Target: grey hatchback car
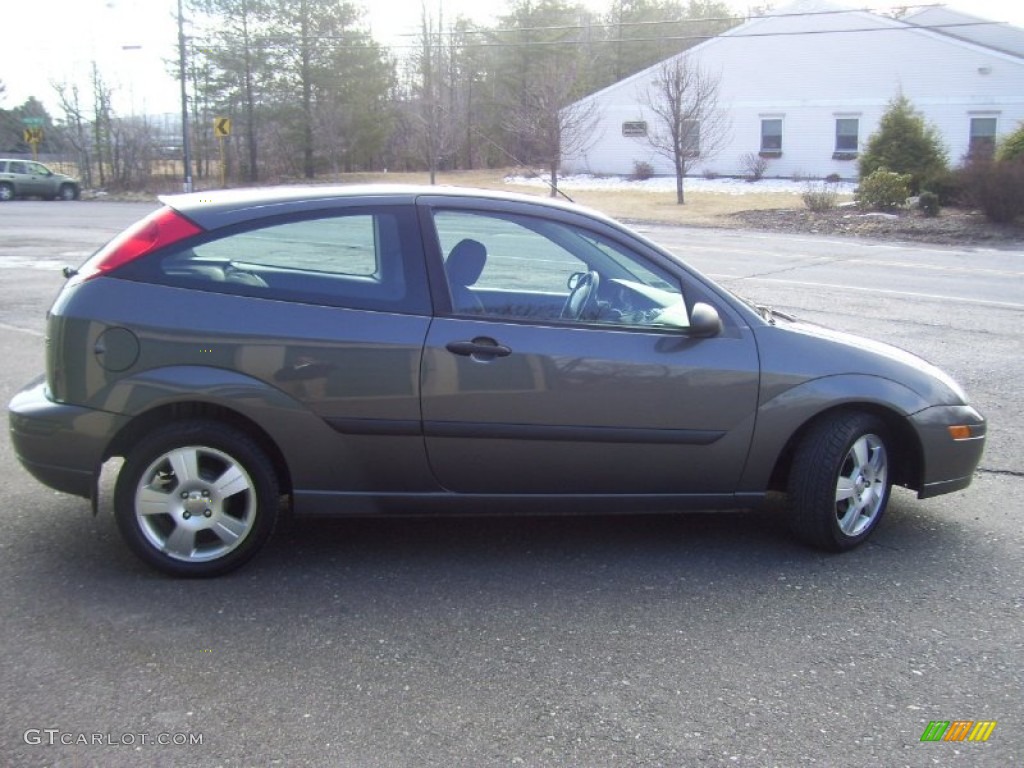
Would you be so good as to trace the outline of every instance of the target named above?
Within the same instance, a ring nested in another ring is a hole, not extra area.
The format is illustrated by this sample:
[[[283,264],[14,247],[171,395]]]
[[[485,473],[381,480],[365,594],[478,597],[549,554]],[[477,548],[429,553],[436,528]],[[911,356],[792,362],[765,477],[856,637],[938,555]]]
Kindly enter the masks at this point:
[[[146,563],[174,575],[214,575],[240,566],[268,540],[285,499],[296,515],[380,515],[523,512],[613,512],[764,507],[771,491],[787,492],[789,521],[796,535],[813,546],[840,552],[864,542],[878,525],[895,482],[928,497],[968,487],[982,453],[987,424],[949,375],[905,351],[778,316],[739,299],[659,247],[613,221],[576,206],[524,196],[434,187],[308,187],[202,193],[162,198],[163,206],[109,242],[70,276],[48,315],[45,374],[17,394],[9,406],[10,435],[23,466],[48,487],[94,500],[101,466],[111,457],[124,457],[114,488],[114,515],[125,541]]]

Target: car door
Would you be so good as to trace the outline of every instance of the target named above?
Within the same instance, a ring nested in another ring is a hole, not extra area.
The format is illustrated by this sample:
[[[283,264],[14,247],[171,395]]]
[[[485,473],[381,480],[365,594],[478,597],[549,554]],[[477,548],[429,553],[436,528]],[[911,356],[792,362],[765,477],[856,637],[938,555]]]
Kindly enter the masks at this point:
[[[54,188],[54,177],[51,171],[41,164],[34,162],[25,162],[26,174],[23,186],[26,195],[40,196],[45,198],[55,196],[57,192]]]
[[[749,329],[723,307],[724,327],[714,338],[696,338],[688,333],[689,310],[702,293],[696,282],[617,230],[583,217],[556,220],[531,212],[531,207],[490,210],[440,198],[422,202],[421,223],[432,230],[433,284],[447,288],[446,295],[435,294],[435,306],[452,308],[436,317],[427,335],[422,368],[422,413],[428,457],[439,482],[450,490],[468,493],[537,494],[728,494],[735,488],[748,448],[754,421],[759,375],[755,344]]]
[[[5,179],[11,182],[16,196],[26,196],[38,194],[34,190],[34,186],[31,175],[28,168],[29,163],[22,161],[10,161],[7,165],[7,172],[5,175]]]
[[[307,443],[289,457],[295,488],[307,494],[340,491],[362,492],[437,489],[426,463],[421,430],[419,381],[420,357],[431,314],[418,226],[413,205],[355,205],[270,217],[216,231],[122,268],[119,276],[160,286],[134,295],[160,309],[147,320],[145,305],[136,310],[143,318],[126,324],[141,338],[143,365],[179,364],[238,372],[302,404],[319,419],[315,430],[297,438]],[[278,425],[290,437],[298,425]]]

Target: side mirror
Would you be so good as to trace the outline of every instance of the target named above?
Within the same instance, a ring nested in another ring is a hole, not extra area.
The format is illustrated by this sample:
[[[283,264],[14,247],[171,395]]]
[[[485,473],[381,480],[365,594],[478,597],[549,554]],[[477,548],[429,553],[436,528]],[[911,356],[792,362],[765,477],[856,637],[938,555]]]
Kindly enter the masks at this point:
[[[712,306],[702,302],[694,303],[690,316],[689,336],[697,338],[704,338],[716,336],[722,331],[722,322],[717,310]]]

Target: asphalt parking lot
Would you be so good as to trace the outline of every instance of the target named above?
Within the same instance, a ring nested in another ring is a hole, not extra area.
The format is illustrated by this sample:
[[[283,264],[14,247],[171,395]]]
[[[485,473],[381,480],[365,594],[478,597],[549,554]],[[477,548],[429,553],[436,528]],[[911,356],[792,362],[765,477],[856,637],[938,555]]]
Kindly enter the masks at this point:
[[[0,496],[5,534],[0,539],[0,766],[27,766],[366,766],[1001,766],[1024,762],[1024,537],[1020,524],[1024,500],[1024,344],[1024,250],[987,251],[648,227],[645,232],[741,293],[819,322],[881,338],[919,352],[960,379],[991,423],[990,441],[974,484],[964,492],[925,501],[898,489],[880,530],[868,545],[839,557],[814,552],[794,543],[779,516],[744,513],[599,517],[304,521],[283,523],[266,550],[244,570],[217,580],[191,581],[160,577],[135,560],[120,542],[110,513],[109,484],[95,519],[84,501],[44,489],[17,465],[7,439],[0,440]],[[0,206],[0,394],[5,402],[42,368],[43,316],[61,282],[59,265],[73,263],[152,205],[26,202]],[[920,741],[930,722],[995,721],[987,742]]]

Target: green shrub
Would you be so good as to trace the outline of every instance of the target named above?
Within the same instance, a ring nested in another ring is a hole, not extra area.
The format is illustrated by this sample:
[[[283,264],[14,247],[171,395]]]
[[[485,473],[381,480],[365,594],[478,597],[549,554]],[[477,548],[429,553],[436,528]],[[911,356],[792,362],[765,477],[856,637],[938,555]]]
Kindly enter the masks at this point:
[[[959,174],[949,169],[943,169],[942,171],[924,179],[921,188],[937,194],[939,205],[944,206],[957,204],[961,200],[963,191]]]
[[[802,194],[803,201],[807,208],[813,212],[824,212],[835,208],[838,194],[836,184],[825,182],[808,182]]]
[[[633,164],[633,171],[629,179],[633,181],[642,181],[650,179],[654,176],[654,169],[652,164],[646,161],[636,160]]]
[[[927,191],[922,191],[918,199],[918,207],[926,217],[937,217],[940,211],[940,202],[939,197],[935,192]]]
[[[837,173],[831,173],[826,176],[824,180],[831,183],[837,183],[842,180],[841,176]]]
[[[876,170],[866,178],[862,179],[855,193],[855,198],[859,208],[887,211],[904,206],[910,194],[911,174],[900,174],[883,167]]]
[[[1006,161],[1013,160],[1024,157],[1024,122],[1022,122],[1015,131],[1002,139],[997,149],[996,158],[1001,161]]]
[[[869,137],[865,151],[861,154],[859,166],[862,180],[881,168],[886,168],[896,173],[909,175],[910,194],[915,194],[925,187],[926,181],[944,173],[948,167],[947,153],[937,130],[926,122],[923,116],[914,109],[907,98],[901,95],[891,101],[880,121],[878,130]]]

